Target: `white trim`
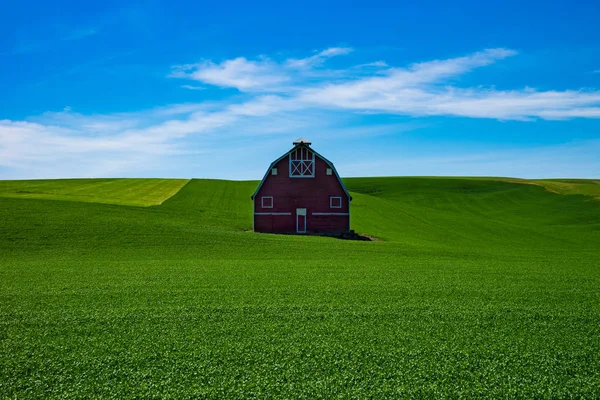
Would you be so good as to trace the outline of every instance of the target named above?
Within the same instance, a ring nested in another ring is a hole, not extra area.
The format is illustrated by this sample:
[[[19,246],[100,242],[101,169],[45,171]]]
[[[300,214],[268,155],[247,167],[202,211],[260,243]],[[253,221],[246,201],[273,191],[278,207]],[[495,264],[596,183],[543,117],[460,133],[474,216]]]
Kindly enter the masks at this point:
[[[312,215],[315,216],[349,216],[349,213],[344,213],[326,212],[313,212]]]
[[[351,225],[351,221],[350,210],[351,212],[350,202],[348,205],[348,232],[350,232],[351,228],[350,230]]]
[[[270,212],[272,213],[266,212],[255,212],[254,215],[292,215],[292,213],[290,212]]]
[[[261,199],[261,207],[264,208],[273,208],[274,203],[273,196],[262,196]],[[271,205],[269,206],[265,206],[265,199],[269,199],[270,197],[271,201]]]
[[[342,208],[342,197],[340,196],[330,196],[330,208]],[[340,200],[339,206],[333,206],[332,201],[336,198]]]
[[[316,167],[315,162],[315,154],[310,148],[306,147],[299,146],[298,148],[293,150],[289,152],[289,178],[315,178],[315,171]],[[292,155],[295,151],[300,150],[301,152],[303,148],[312,155],[312,160],[306,160],[302,159],[293,160]],[[312,171],[312,174],[307,174],[305,173],[309,166]],[[292,162],[300,163],[294,166]],[[292,174],[298,171],[298,175],[294,175]]]

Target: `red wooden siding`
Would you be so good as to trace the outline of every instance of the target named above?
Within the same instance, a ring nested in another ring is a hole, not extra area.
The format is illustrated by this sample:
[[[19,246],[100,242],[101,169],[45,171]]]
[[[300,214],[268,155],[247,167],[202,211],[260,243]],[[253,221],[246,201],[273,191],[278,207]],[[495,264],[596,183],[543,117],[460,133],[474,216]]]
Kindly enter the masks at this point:
[[[306,209],[306,233],[329,232],[349,232],[349,205],[350,199],[336,174],[327,175],[327,169],[332,167],[317,155],[315,156],[314,177],[290,177],[289,170],[290,166],[288,154],[270,168],[277,168],[277,175],[272,175],[270,169],[254,199],[254,230],[258,232],[287,233],[297,232],[297,221],[296,210],[301,207]],[[262,197],[273,196],[272,208],[262,208]],[[341,207],[331,208],[331,196],[341,197]]]

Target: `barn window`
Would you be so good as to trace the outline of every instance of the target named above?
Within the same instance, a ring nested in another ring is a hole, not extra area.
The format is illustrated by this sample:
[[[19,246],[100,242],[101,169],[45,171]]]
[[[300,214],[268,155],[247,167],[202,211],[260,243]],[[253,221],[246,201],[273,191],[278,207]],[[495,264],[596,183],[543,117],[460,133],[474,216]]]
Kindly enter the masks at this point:
[[[289,156],[290,164],[290,177],[303,177],[310,178],[314,177],[314,171],[315,157],[314,153],[307,148],[300,146],[295,149],[291,152]]]
[[[261,198],[262,202],[262,208],[273,208],[273,197],[271,196],[264,196]]]
[[[331,168],[327,168],[326,171],[326,175],[332,175],[332,170]]]
[[[330,199],[330,208],[342,208],[342,198],[338,196],[331,196]]]
[[[277,168],[272,168],[272,175],[277,175],[278,172]]]

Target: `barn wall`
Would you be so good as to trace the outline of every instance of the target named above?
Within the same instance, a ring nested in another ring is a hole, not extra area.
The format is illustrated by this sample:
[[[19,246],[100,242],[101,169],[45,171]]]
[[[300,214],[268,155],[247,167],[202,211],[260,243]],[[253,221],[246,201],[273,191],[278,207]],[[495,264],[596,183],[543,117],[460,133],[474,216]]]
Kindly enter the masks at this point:
[[[348,226],[349,216],[314,216],[310,215],[311,220],[310,220],[313,231],[318,232],[344,232],[348,231]]]
[[[254,213],[287,213],[291,215],[255,215],[254,228],[256,232],[296,232],[296,208],[307,208],[307,232],[344,232],[349,230],[349,216],[330,215],[326,216],[311,215],[315,213],[349,213],[349,200],[335,174],[327,175],[326,170],[330,166],[318,156],[315,160],[315,178],[289,178],[289,157],[286,156],[274,166],[278,171],[278,175],[271,175],[270,171],[255,198]],[[342,208],[330,208],[330,196],[338,196],[342,198]],[[262,208],[262,196],[273,196],[273,208]]]
[[[296,232],[296,222],[295,209],[293,215],[254,215],[254,230],[257,232],[264,232],[277,233]]]

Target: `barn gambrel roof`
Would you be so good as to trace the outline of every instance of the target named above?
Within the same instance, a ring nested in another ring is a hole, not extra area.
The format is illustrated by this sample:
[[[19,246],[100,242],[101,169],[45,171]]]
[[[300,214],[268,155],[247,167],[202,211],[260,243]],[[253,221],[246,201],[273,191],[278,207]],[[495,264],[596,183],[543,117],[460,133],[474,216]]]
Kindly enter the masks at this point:
[[[313,153],[318,157],[325,161],[327,165],[331,168],[337,178],[343,189],[346,195],[351,202],[352,196],[350,195],[332,162],[327,159],[311,148],[307,145],[303,144],[300,144],[295,146],[287,152],[277,159],[271,163],[256,190],[251,197],[253,200],[260,190],[262,186],[269,174],[269,173],[274,166],[275,165],[290,154],[291,152],[300,147],[305,147]]]

